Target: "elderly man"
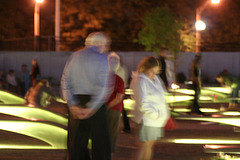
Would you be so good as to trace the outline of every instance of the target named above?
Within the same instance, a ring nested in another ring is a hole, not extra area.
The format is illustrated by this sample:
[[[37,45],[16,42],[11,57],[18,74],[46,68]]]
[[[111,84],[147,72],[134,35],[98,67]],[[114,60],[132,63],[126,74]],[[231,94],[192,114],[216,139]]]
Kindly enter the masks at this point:
[[[92,33],[86,38],[85,43],[86,47],[72,54],[68,60],[64,69],[61,81],[61,86],[63,97],[67,102],[69,107],[69,118],[68,141],[68,155],[70,160],[88,160],[90,157],[87,149],[89,138],[92,138],[92,159],[97,160],[107,160],[111,159],[111,155],[109,134],[107,116],[107,110],[105,105],[106,99],[110,93],[107,88],[109,80],[108,63],[107,56],[101,53],[108,51],[110,44],[110,38],[105,33],[99,32]]]

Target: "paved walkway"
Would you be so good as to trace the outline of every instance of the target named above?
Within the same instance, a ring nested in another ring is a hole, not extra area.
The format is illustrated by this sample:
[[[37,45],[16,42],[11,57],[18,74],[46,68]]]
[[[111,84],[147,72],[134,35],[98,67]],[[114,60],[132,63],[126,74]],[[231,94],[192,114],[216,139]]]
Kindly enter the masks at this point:
[[[184,139],[221,140],[228,140],[232,139],[236,140],[240,140],[240,133],[233,132],[233,127],[231,126],[215,124],[216,123],[205,123],[198,121],[189,121],[177,120],[178,128],[170,131],[166,131],[165,138],[156,145],[155,148],[154,160],[209,160],[217,155],[214,153],[205,153],[204,148],[205,144],[178,144],[170,142],[168,140],[180,139]],[[122,160],[126,159],[131,160],[135,160],[136,158],[139,147],[139,144],[134,133],[129,134],[120,134],[119,138],[117,151],[113,158],[115,160]]]
[[[204,147],[205,147],[205,142],[202,144],[193,144],[195,143],[188,144],[178,143],[174,143],[174,140],[188,139],[209,140],[238,140],[238,143],[236,144],[234,149],[230,149],[227,151],[235,151],[231,154],[237,154],[240,150],[240,142],[240,132],[234,132],[234,127],[229,125],[224,125],[216,123],[208,122],[201,120],[196,121],[188,119],[183,120],[177,119],[177,129],[169,131],[166,131],[165,136],[162,140],[157,143],[154,150],[154,160],[213,160],[217,153],[207,153]],[[66,160],[66,150],[33,150],[29,149],[25,150],[11,149],[0,149],[0,160]],[[134,125],[131,121],[131,127],[132,131],[128,134],[124,133],[120,133],[117,145],[116,152],[113,156],[112,160],[136,160],[140,144],[137,139]],[[0,138],[0,143],[2,144],[7,143],[11,144],[11,142],[21,145],[28,144],[32,145],[42,143],[38,140],[29,138],[21,135],[3,131],[1,131]],[[58,113],[65,114],[67,111],[66,105],[54,105],[49,108],[51,110]],[[225,104],[204,104],[203,107],[219,109],[220,105],[227,105]],[[15,120],[20,118],[13,117],[2,114],[0,114],[0,119],[13,119]],[[179,117],[186,117],[190,118],[195,116],[184,115]],[[225,116],[230,119],[234,116]],[[208,142],[206,144],[211,145],[212,142]],[[225,141],[220,144],[224,145]],[[211,117],[210,113],[207,117]],[[207,151],[214,151],[208,149]],[[233,117],[239,117],[238,115]]]

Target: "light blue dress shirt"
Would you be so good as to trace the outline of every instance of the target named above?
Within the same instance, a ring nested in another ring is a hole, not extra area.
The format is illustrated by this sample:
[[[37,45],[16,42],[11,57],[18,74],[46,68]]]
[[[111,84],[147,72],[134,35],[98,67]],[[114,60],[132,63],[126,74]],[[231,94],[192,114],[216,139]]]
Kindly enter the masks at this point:
[[[61,82],[61,87],[64,100],[66,100],[69,106],[69,107],[80,104],[79,99],[76,98],[76,95],[91,95],[91,99],[86,105],[87,108],[97,109],[102,106],[109,94],[108,88],[109,72],[107,56],[98,52],[96,48],[92,46],[90,46],[83,49],[73,53],[69,58],[66,64],[62,75]]]

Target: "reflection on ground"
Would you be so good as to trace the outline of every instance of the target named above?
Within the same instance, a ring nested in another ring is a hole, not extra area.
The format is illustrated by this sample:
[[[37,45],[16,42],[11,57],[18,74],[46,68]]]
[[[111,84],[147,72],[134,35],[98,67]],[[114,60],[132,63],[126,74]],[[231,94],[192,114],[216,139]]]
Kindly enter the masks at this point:
[[[31,149],[66,149],[67,125],[67,117],[66,115],[51,111],[46,108],[40,108],[29,106],[23,106],[24,100],[20,97],[4,91],[0,91],[0,125],[0,129],[6,131],[24,135],[37,139],[46,143],[48,145],[15,145],[14,142],[11,144],[1,144],[0,148]],[[177,121],[187,121],[191,122],[196,121],[203,125],[216,124],[226,126],[232,126],[234,134],[239,134],[240,120],[240,113],[238,109],[234,111],[220,111],[220,108],[228,103],[228,97],[229,91],[223,88],[217,87],[207,87],[202,89],[201,93],[200,102],[202,106],[201,111],[205,113],[208,116],[189,115],[190,110],[189,107],[193,98],[194,91],[187,89],[178,89],[172,90],[165,96],[171,108],[172,113]],[[215,153],[240,154],[240,138],[232,137],[221,137],[221,139],[213,139],[203,138],[169,137],[164,140],[165,143],[192,144],[202,144],[207,154],[208,153]],[[131,100],[129,94],[133,94],[131,90],[127,90],[125,95],[128,95],[124,101],[124,106],[131,117],[131,111],[134,105],[134,101]],[[8,118],[1,118],[4,115],[8,115]],[[19,119],[15,119],[12,117],[18,117]]]

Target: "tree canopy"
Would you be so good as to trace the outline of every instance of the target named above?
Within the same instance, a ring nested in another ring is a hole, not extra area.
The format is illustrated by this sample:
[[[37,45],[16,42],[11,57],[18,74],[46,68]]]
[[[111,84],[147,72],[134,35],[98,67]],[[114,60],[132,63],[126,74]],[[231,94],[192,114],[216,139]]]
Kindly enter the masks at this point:
[[[61,32],[62,44],[65,44],[64,50],[75,50],[82,47],[84,38],[92,31],[105,31],[112,37],[113,41],[112,49],[118,51],[143,50],[143,46],[133,43],[134,39],[138,38],[138,34],[144,25],[144,21],[141,20],[145,14],[157,7],[162,7],[167,6],[170,12],[177,15],[177,19],[181,19],[184,30],[180,30],[180,36],[183,41],[182,51],[194,51],[195,45],[195,27],[194,29],[196,9],[208,0],[125,0],[61,0]],[[206,22],[207,26],[206,30],[201,32],[202,38],[202,51],[233,51],[240,50],[239,44],[240,24],[238,18],[240,15],[240,1],[232,0],[222,0],[219,5],[215,6],[209,5],[202,14],[202,19]],[[1,23],[0,28],[0,40],[3,40],[15,38],[33,37],[33,24],[34,0],[2,0],[0,3],[0,19]],[[41,35],[54,35],[54,6],[55,0],[45,0],[41,7],[41,28],[40,26]]]
[[[145,46],[146,50],[149,51],[159,52],[163,49],[167,49],[173,53],[179,52],[180,48],[183,43],[180,37],[180,31],[182,28],[182,22],[176,18],[176,15],[171,12],[170,11],[167,7],[158,7],[149,12],[144,16],[143,21],[144,25],[141,31],[139,32],[137,42],[138,42]]]

